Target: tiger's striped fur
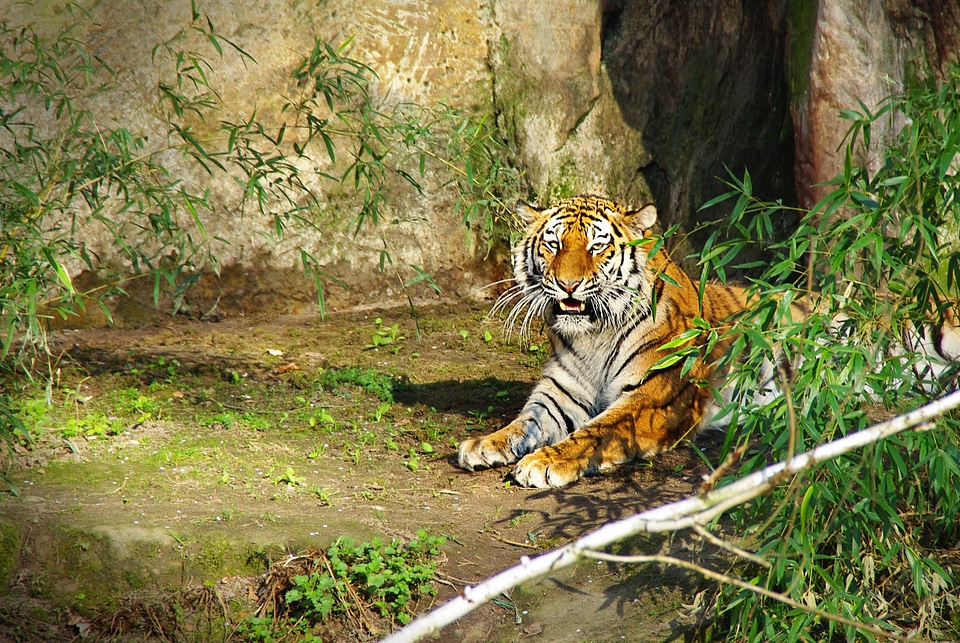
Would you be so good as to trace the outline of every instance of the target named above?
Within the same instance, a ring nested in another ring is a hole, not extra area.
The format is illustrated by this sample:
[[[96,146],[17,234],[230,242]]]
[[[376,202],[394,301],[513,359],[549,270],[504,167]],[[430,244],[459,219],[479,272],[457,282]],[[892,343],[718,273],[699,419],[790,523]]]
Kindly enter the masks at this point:
[[[637,457],[646,457],[670,448],[697,431],[713,415],[714,396],[708,383],[715,377],[711,365],[728,351],[730,339],[718,342],[681,378],[682,361],[661,370],[648,371],[665,353],[657,349],[693,326],[696,316],[722,331],[732,315],[747,307],[744,289],[713,283],[707,285],[701,303],[696,287],[665,251],[649,254],[656,211],[652,204],[633,212],[605,198],[589,195],[565,199],[542,211],[520,202],[517,212],[529,223],[528,232],[512,253],[515,285],[498,300],[497,308],[514,303],[506,322],[510,327],[523,312],[520,331],[525,333],[533,319],[542,317],[552,350],[538,382],[518,417],[504,428],[487,436],[464,441],[459,447],[458,466],[468,470],[516,463],[512,474],[521,485],[539,487],[564,486],[589,473],[600,471]],[[797,303],[790,312],[797,318],[808,313]],[[772,379],[773,369],[760,375],[761,379]]]
[[[648,456],[669,448],[696,431],[712,400],[710,389],[697,383],[711,379],[710,363],[721,357],[729,346],[722,341],[682,379],[679,366],[647,373],[648,369],[665,354],[656,349],[691,327],[697,315],[715,327],[745,306],[743,289],[709,283],[700,309],[696,287],[664,250],[648,257],[649,244],[629,245],[632,240],[650,240],[657,213],[652,204],[634,212],[601,197],[584,196],[563,200],[542,212],[520,203],[519,212],[531,222],[528,233],[514,251],[515,292],[505,293],[520,298],[507,320],[509,325],[525,306],[524,329],[536,315],[543,318],[552,349],[541,378],[518,417],[506,427],[486,437],[468,440],[460,445],[459,463],[465,470],[517,463],[513,474],[520,484],[539,487],[568,485],[582,476],[640,456]]]

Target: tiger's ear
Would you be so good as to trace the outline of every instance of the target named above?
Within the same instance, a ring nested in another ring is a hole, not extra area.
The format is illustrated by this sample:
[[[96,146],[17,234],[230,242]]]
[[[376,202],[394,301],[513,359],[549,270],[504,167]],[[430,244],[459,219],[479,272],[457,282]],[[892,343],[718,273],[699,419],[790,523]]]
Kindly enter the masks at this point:
[[[656,208],[653,204],[649,204],[640,209],[629,211],[624,214],[624,218],[630,227],[638,234],[642,234],[654,226],[657,220],[657,212]]]
[[[516,204],[516,213],[522,222],[527,225],[531,224],[538,219],[543,210],[537,208],[527,203],[522,200],[518,200]]]

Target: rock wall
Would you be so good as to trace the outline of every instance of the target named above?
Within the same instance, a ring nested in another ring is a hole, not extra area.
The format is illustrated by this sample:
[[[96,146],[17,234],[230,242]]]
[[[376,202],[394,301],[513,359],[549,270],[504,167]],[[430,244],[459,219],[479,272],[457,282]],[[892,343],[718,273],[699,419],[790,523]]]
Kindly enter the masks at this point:
[[[316,38],[338,45],[353,38],[346,52],[371,67],[378,76],[370,91],[387,108],[404,103],[434,106],[444,101],[468,112],[490,113],[493,77],[487,63],[487,44],[494,39],[490,7],[481,1],[433,0],[427,5],[417,0],[286,2],[235,2],[228,0],[200,0],[196,5],[222,37],[244,49],[256,62],[250,61],[224,43],[222,59],[210,44],[190,29],[190,0],[102,0],[83,4],[90,17],[69,10],[66,2],[5,3],[0,19],[11,25],[30,24],[42,35],[51,37],[74,24],[72,35],[89,46],[89,51],[117,72],[115,89],[85,102],[98,122],[148,136],[151,149],[161,149],[176,141],[159,115],[158,82],[171,79],[172,61],[157,46],[185,28],[187,36],[177,46],[200,54],[210,64],[205,71],[222,102],[222,110],[191,122],[196,135],[215,135],[219,119],[242,122],[254,114],[275,131],[281,106],[299,91],[290,75],[313,48]],[[349,189],[338,191],[316,181],[307,184],[321,194],[321,206],[308,212],[317,227],[289,227],[279,243],[268,238],[273,223],[247,204],[232,175],[215,172],[211,174],[177,154],[161,153],[162,162],[193,191],[210,193],[215,212],[203,214],[207,234],[223,266],[219,279],[208,275],[188,295],[185,309],[201,314],[217,302],[224,313],[301,309],[316,299],[312,281],[304,277],[299,261],[301,247],[319,259],[330,278],[325,280],[327,304],[331,309],[404,298],[401,283],[417,274],[408,266],[417,265],[430,273],[447,296],[468,295],[493,280],[494,263],[484,261],[486,247],[469,242],[459,214],[454,213],[455,193],[440,186],[446,179],[427,169],[422,196],[396,176],[380,227],[362,226],[357,237],[351,225],[360,203]],[[113,269],[127,268],[111,249],[109,233],[93,224],[80,231],[80,238]],[[151,286],[139,279],[124,286],[135,295],[132,301],[116,301],[120,318],[139,319],[150,305]],[[306,175],[317,169],[339,174],[346,164],[331,170],[323,145],[317,143],[313,158],[301,160]],[[431,288],[422,283],[409,289],[414,297],[435,297]],[[75,283],[92,286],[97,275],[80,275]],[[386,248],[396,270],[380,254]],[[416,175],[416,160],[407,170]],[[169,299],[159,309],[170,311]]]
[[[725,166],[738,175],[749,168],[757,195],[810,205],[819,195],[813,186],[839,171],[835,151],[846,129],[839,110],[873,105],[912,76],[941,78],[960,50],[960,7],[955,0],[555,0],[546,3],[523,0],[391,0],[246,3],[206,0],[198,4],[220,33],[253,54],[255,65],[227,50],[209,72],[233,118],[272,112],[295,90],[289,73],[312,49],[315,36],[336,44],[354,36],[351,52],[377,71],[374,93],[388,105],[409,102],[430,106],[444,102],[475,113],[492,115],[507,146],[502,159],[523,172],[528,198],[542,202],[585,191],[600,192],[631,203],[657,202],[664,225],[720,217],[721,211],[698,212],[699,205],[724,189]],[[399,190],[386,207],[390,225],[363,229],[356,238],[348,228],[358,205],[342,194],[327,193],[317,213],[318,229],[291,232],[278,244],[263,240],[264,219],[239,210],[240,194],[230,177],[208,175],[171,158],[172,167],[184,170],[186,184],[211,191],[217,210],[207,223],[208,235],[226,240],[217,250],[225,269],[220,279],[205,279],[193,294],[195,311],[219,300],[224,307],[242,311],[299,308],[312,292],[297,263],[301,247],[318,257],[329,275],[327,301],[334,308],[401,298],[400,282],[410,276],[409,265],[422,266],[448,295],[468,296],[503,272],[502,257],[487,257],[484,247],[468,244],[452,193],[439,175],[426,172],[424,193]],[[165,71],[152,48],[189,23],[190,2],[100,0],[86,6],[91,18],[75,35],[118,72],[118,90],[91,106],[99,120],[126,125],[161,145],[168,135],[157,115],[157,82]],[[6,4],[4,18],[11,24],[33,22],[41,32],[55,33],[75,20],[62,1]],[[379,271],[385,242],[400,275]],[[101,232],[82,232],[94,250],[107,248]],[[433,296],[422,283],[414,288],[414,296]],[[878,136],[891,136],[895,122]]]
[[[810,207],[823,196],[825,188],[816,185],[835,176],[842,168],[843,159],[838,156],[849,122],[838,117],[842,110],[863,111],[861,103],[872,110],[887,96],[902,89],[914,78],[941,79],[960,52],[960,5],[954,0],[824,0],[800,9],[804,2],[793,0],[792,29],[800,35],[794,61],[797,70],[792,99],[792,110],[796,131],[796,183],[801,205]],[[899,129],[898,122],[878,121],[872,135],[882,145],[889,142]],[[876,156],[863,160],[876,165]]]
[[[514,142],[517,163],[525,169],[533,193],[545,200],[585,190],[603,192],[636,203],[655,200],[665,225],[683,221],[689,229],[702,220],[720,217],[721,211],[698,213],[698,206],[725,189],[726,166],[739,177],[748,168],[757,195],[812,206],[823,194],[817,186],[843,169],[837,153],[850,122],[839,118],[841,110],[871,108],[914,77],[941,79],[960,51],[960,5],[954,0],[730,0],[708,3],[686,0],[567,0],[550,4],[498,0],[494,16],[503,39],[493,50],[496,100],[506,136]],[[897,132],[897,122],[877,124],[873,137],[881,146]],[[786,235],[793,222],[784,220],[781,230]]]
[[[747,0],[705,3],[694,0],[570,0],[548,3],[501,0],[495,4],[495,20],[503,35],[500,47],[493,49],[496,99],[505,133],[516,143],[517,162],[525,169],[533,192],[544,200],[584,191],[597,191],[636,203],[656,201],[665,225],[694,219],[697,207],[724,187],[715,177],[725,177],[724,164],[740,175],[748,164],[759,189],[786,195],[792,191],[792,144],[784,58],[785,22],[783,2]]]

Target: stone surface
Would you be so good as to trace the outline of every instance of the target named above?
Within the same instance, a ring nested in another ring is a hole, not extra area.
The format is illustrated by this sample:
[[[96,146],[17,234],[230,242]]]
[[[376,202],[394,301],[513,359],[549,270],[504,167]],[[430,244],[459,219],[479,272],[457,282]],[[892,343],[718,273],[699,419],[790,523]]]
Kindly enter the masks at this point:
[[[347,50],[377,72],[373,93],[386,107],[414,102],[431,108],[444,102],[495,120],[507,146],[501,157],[524,173],[526,197],[543,203],[579,192],[599,192],[633,204],[656,202],[664,226],[718,218],[723,211],[697,212],[700,205],[724,189],[725,166],[739,176],[749,168],[756,195],[811,205],[820,194],[815,187],[841,169],[836,152],[849,123],[837,117],[842,109],[871,108],[911,76],[941,78],[960,51],[960,6],[953,0],[727,0],[705,3],[694,0],[490,0],[417,2],[413,0],[328,0],[316,3],[237,3],[209,0],[198,5],[221,35],[251,53],[256,65],[225,46],[222,59],[195,33],[182,43],[212,61],[208,74],[223,102],[222,118],[239,121],[255,112],[269,125],[297,89],[289,74],[320,39],[337,44],[353,38]],[[219,279],[207,274],[182,304],[197,315],[218,308],[228,313],[303,309],[316,296],[299,263],[301,249],[317,258],[323,269],[327,305],[334,308],[405,299],[402,284],[416,274],[410,266],[423,267],[449,296],[468,296],[503,274],[502,255],[487,256],[484,244],[469,244],[444,168],[427,164],[422,195],[395,177],[380,226],[363,225],[355,238],[351,224],[360,208],[355,194],[316,182],[321,204],[308,212],[316,227],[288,228],[278,243],[263,235],[273,224],[245,203],[233,177],[208,173],[168,152],[163,161],[192,191],[209,191],[215,210],[204,223],[222,267]],[[154,47],[190,25],[190,2],[104,0],[90,6],[90,16],[73,34],[118,72],[117,89],[88,103],[98,122],[143,133],[160,150],[171,140],[158,112],[158,81],[171,76],[171,60]],[[31,21],[42,34],[53,35],[78,19],[62,2],[6,3],[4,18],[13,25]],[[91,224],[80,235],[110,268],[125,268],[103,229]],[[142,280],[128,284],[135,306],[115,301],[116,313],[138,324],[153,288]],[[335,171],[320,145],[301,164],[301,170]],[[196,132],[215,135],[218,122],[194,120]],[[897,124],[880,123],[873,135],[886,142]],[[436,296],[422,281],[409,291],[414,298]],[[86,323],[107,323],[90,305]],[[77,276],[77,283],[93,285],[90,276]],[[792,221],[783,221],[781,233],[788,234]]]
[[[740,174],[748,163],[760,188],[788,194],[792,185],[792,149],[783,57],[785,27],[781,2],[746,2],[700,3],[677,0],[612,1],[588,0],[547,4],[504,0],[496,3],[496,21],[504,36],[494,56],[496,96],[504,131],[515,140],[518,160],[526,172],[534,193],[544,201],[586,190],[603,192],[634,203],[656,201],[664,225],[693,218],[699,205],[721,191],[724,163]]]
[[[883,2],[872,0],[837,0],[819,3],[814,15],[798,20],[814,19],[811,32],[796,22],[791,26],[810,41],[800,54],[810,56],[804,68],[810,72],[804,79],[806,86],[798,85],[793,102],[797,162],[795,174],[800,204],[811,208],[826,192],[827,188],[817,186],[842,171],[843,160],[841,147],[850,122],[839,117],[842,110],[875,110],[886,95],[903,90],[913,77],[941,79],[960,51],[960,6],[950,0],[891,0]],[[878,145],[870,156],[861,159],[874,169],[878,161],[877,152],[895,136],[900,124],[883,118],[874,125],[872,135]]]
[[[255,64],[224,44],[222,59],[203,37],[190,31],[190,2],[106,1],[92,4],[88,21],[66,10],[64,2],[12,3],[3,18],[13,25],[28,23],[49,37],[79,20],[74,35],[118,73],[116,89],[87,103],[98,122],[111,127],[121,126],[149,137],[151,149],[162,149],[173,141],[158,113],[158,83],[173,78],[173,63],[159,44],[186,30],[177,46],[201,56],[211,64],[205,71],[222,102],[222,109],[205,120],[188,120],[197,136],[216,136],[220,119],[241,123],[255,113],[269,127],[277,125],[283,104],[299,91],[290,74],[313,49],[315,37],[337,45],[352,39],[345,52],[369,65],[378,76],[371,93],[388,109],[403,102],[434,106],[443,101],[467,111],[490,113],[492,77],[487,66],[486,46],[490,37],[490,10],[484,3],[443,0],[429,3],[383,0],[358,4],[344,0],[311,3],[236,3],[219,0],[198,3],[201,27],[209,20],[222,37],[249,52]],[[209,191],[215,211],[204,218],[206,230],[223,268],[223,276],[188,294],[187,309],[200,315],[217,302],[234,313],[295,308],[316,299],[311,281],[303,277],[299,251],[306,250],[324,265],[327,303],[330,307],[364,304],[383,299],[403,299],[402,282],[416,275],[409,265],[419,266],[431,274],[447,295],[469,294],[493,279],[482,262],[487,248],[467,242],[460,215],[454,212],[455,194],[442,186],[450,178],[427,168],[422,196],[396,176],[389,186],[391,194],[381,226],[362,226],[356,238],[351,225],[360,205],[348,189],[338,192],[317,182],[307,184],[321,194],[320,207],[307,213],[317,228],[290,226],[278,243],[267,238],[273,224],[244,200],[233,176],[207,171],[175,154],[161,153],[164,164],[193,191]],[[128,268],[112,248],[108,231],[92,223],[81,230],[80,238],[112,268]],[[321,143],[310,158],[301,160],[301,171],[343,172],[346,162],[332,170]],[[151,285],[134,282],[127,288],[141,305],[150,300]],[[435,296],[426,283],[410,289],[413,297]],[[396,269],[381,255],[386,248]],[[416,158],[406,170],[416,175]],[[70,266],[76,274],[82,264]]]
[[[758,194],[776,194],[790,199],[792,168],[789,113],[785,108],[787,93],[784,59],[785,28],[782,1],[729,0],[710,4],[686,0],[625,2],[621,13],[610,15],[605,40],[605,57],[615,96],[630,127],[641,132],[643,144],[653,160],[645,164],[637,163],[637,170],[650,185],[666,225],[685,220],[690,226],[702,216],[696,214],[701,204],[727,188],[718,180],[727,178],[724,165],[740,177],[745,167],[750,170]],[[705,216],[715,218],[718,213],[708,212]]]

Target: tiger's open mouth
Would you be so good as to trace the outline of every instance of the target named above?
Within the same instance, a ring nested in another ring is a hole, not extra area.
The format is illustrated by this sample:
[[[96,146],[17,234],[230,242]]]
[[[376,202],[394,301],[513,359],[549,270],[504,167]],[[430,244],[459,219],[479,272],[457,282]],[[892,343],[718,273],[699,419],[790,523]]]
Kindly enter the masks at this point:
[[[557,301],[557,313],[562,314],[572,315],[585,314],[587,311],[586,302],[571,298],[566,298]]]

